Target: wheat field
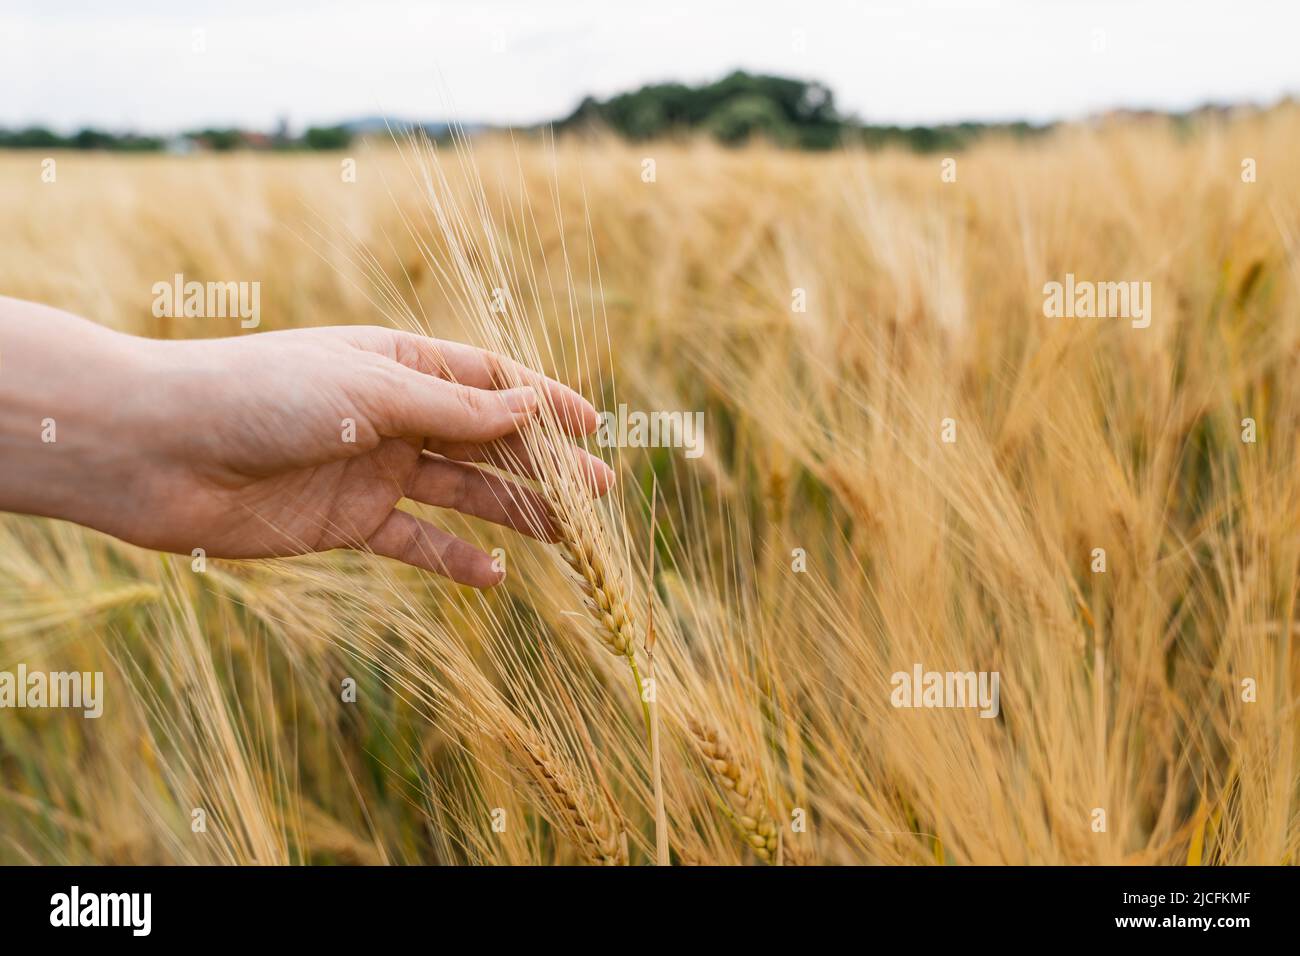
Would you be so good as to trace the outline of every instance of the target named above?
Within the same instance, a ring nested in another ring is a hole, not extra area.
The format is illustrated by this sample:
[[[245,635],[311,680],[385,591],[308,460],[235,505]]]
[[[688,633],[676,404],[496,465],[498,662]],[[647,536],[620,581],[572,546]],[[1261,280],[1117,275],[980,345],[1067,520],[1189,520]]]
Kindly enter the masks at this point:
[[[413,141],[357,150],[353,183],[336,155],[137,157],[58,153],[56,183],[43,182],[35,153],[0,154],[0,212],[7,227],[0,293],[53,304],[122,330],[160,338],[256,334],[227,319],[154,318],[150,287],[173,277],[261,282],[261,330],[333,324],[396,324],[508,351],[575,387],[599,407],[703,413],[702,449],[591,446],[618,470],[618,490],[595,506],[566,493],[561,463],[549,477],[565,540],[545,545],[445,512],[431,517],[506,559],[506,583],[482,594],[368,555],[338,552],[276,561],[193,563],[55,521],[0,516],[0,665],[105,672],[104,716],[90,721],[49,709],[0,716],[0,863],[457,864],[1291,864],[1300,850],[1300,618],[1300,109],[1282,108],[1185,124],[1141,119],[1062,128],[1034,141],[988,139],[955,157],[956,181],[945,181],[941,157],[898,152],[795,153],[759,146],[492,137],[429,153]],[[1045,316],[1043,284],[1066,276],[1151,282],[1152,322]],[[895,707],[892,674],[925,671],[998,673],[1001,701],[992,720],[971,708]]]

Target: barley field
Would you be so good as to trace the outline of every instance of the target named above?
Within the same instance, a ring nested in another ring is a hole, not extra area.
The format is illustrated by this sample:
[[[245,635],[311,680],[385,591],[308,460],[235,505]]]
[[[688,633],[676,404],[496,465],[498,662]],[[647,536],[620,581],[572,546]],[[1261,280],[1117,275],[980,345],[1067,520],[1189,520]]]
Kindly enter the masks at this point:
[[[1141,119],[1064,127],[1033,141],[989,138],[952,158],[895,151],[795,153],[767,147],[496,137],[436,150],[411,140],[334,155],[120,156],[56,153],[57,181],[44,183],[35,153],[0,153],[0,293],[42,301],[143,336],[201,337],[330,324],[392,324],[507,351],[576,387],[600,409],[703,413],[699,447],[596,447],[620,475],[616,491],[596,504],[579,498],[555,455],[542,481],[564,529],[560,544],[538,543],[448,512],[430,516],[505,560],[506,582],[482,593],[354,551],[251,563],[159,555],[65,523],[0,516],[0,666],[105,672],[103,717],[14,709],[0,718],[0,863],[457,864],[1295,864],[1300,847],[1300,189],[1300,109],[1282,108],[1180,125]],[[174,276],[261,282],[261,326],[225,319],[155,318],[151,287]],[[1044,285],[1064,278],[1150,282],[1150,322],[1045,315]],[[895,677],[931,672],[997,674],[997,712],[900,697]],[[528,440],[543,457],[554,437],[541,421]]]

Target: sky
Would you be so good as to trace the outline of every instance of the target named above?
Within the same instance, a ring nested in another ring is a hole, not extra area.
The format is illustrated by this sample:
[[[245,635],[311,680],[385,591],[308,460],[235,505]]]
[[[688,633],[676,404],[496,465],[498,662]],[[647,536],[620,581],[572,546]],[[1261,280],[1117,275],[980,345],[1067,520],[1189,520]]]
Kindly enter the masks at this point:
[[[1208,101],[1269,103],[1288,93],[1300,94],[1300,5],[1290,0],[882,0],[875,2],[732,0],[443,0],[324,0],[314,3],[285,0],[0,0],[0,126],[42,124],[65,132],[83,125],[161,133],[215,124],[267,129],[286,116],[294,128],[377,114],[399,119],[528,124],[564,116],[588,93],[602,97],[656,81],[708,82],[738,68],[825,81],[843,110],[875,123],[926,124],[959,120],[1070,119],[1117,107],[1183,109]]]

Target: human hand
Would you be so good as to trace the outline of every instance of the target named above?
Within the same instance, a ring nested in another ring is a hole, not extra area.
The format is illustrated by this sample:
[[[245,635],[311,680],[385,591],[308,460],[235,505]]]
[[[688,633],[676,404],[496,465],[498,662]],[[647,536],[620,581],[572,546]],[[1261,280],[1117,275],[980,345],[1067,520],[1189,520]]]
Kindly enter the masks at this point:
[[[501,580],[485,551],[394,506],[404,498],[453,509],[544,538],[553,534],[547,507],[535,490],[477,467],[485,463],[530,474],[519,429],[537,410],[542,392],[573,436],[589,434],[598,424],[595,409],[575,392],[480,349],[378,327],[337,327],[266,333],[226,339],[163,341],[127,337],[43,307],[0,299],[0,449],[4,449],[7,477],[0,476],[0,508],[67,518],[146,547],[189,555],[196,547],[213,557],[241,558],[281,556],[345,547],[369,550],[478,588]],[[604,463],[575,445],[572,452],[598,495],[609,489],[614,474]],[[46,418],[57,423],[55,442],[35,443]],[[498,389],[511,378],[532,383],[522,388]],[[50,352],[51,335],[64,347]],[[23,312],[19,325],[8,312]]]

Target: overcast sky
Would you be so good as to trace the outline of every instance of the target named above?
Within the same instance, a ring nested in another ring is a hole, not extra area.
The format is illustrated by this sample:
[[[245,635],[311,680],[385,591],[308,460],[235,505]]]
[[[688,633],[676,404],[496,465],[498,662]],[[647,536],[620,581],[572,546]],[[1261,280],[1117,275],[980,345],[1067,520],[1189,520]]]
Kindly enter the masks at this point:
[[[297,127],[378,113],[406,119],[529,123],[565,115],[584,94],[607,95],[657,80],[705,81],[737,68],[819,79],[831,85],[841,108],[874,122],[925,123],[964,119],[1069,118],[1115,106],[1182,108],[1209,100],[1270,102],[1287,92],[1300,93],[1300,5],[1292,0],[1091,0],[884,0],[880,2],[653,0],[442,0],[324,0],[315,4],[290,0],[0,0],[0,126],[39,123],[65,129],[87,124],[163,132],[216,123],[268,129],[283,114]]]

